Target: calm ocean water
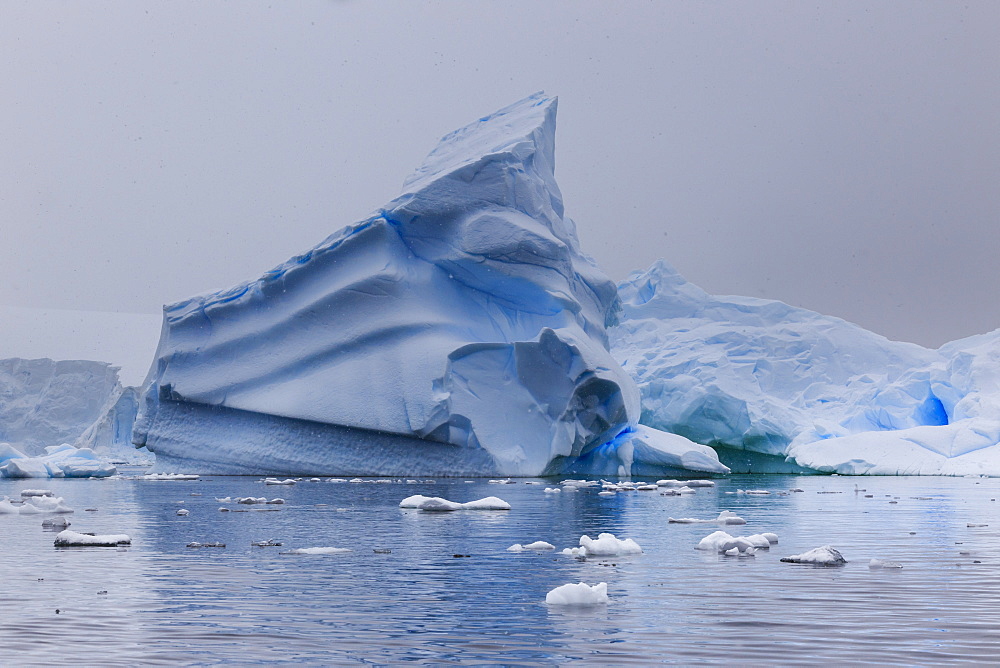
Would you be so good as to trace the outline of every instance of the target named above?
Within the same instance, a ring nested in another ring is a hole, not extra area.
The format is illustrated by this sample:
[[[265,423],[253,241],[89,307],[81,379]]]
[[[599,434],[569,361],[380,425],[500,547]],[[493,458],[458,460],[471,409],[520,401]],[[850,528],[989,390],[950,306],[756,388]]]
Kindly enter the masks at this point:
[[[131,548],[53,548],[54,533],[41,530],[42,516],[0,516],[0,665],[71,663],[110,665],[195,663],[397,663],[408,662],[531,665],[583,661],[597,664],[733,662],[779,664],[863,662],[885,664],[996,663],[1000,657],[1000,480],[959,478],[867,478],[736,475],[684,497],[632,491],[604,499],[594,489],[545,495],[543,486],[440,479],[419,484],[302,482],[290,487],[267,486],[250,477],[211,477],[191,482],[129,480],[0,480],[0,494],[18,498],[22,488],[48,488],[74,506],[73,531],[130,534]],[[713,517],[721,510],[734,510],[749,524],[722,528],[737,536],[768,531],[779,534],[779,544],[750,558],[725,557],[692,549],[715,525],[668,525],[667,517]],[[509,553],[510,544],[546,540],[561,549],[602,531],[637,540],[644,555],[580,561],[557,553]],[[397,508],[400,499],[415,493],[465,501],[496,494],[510,503],[513,510],[433,514]],[[608,582],[610,604],[587,609],[561,609],[544,604],[545,593],[560,584]],[[839,569],[781,564],[779,558],[826,544],[835,545],[850,562]],[[286,505],[246,507],[216,502],[223,496],[283,497]],[[282,549],[316,546],[350,547],[343,555],[282,556]],[[869,570],[870,557],[902,562],[903,570]],[[222,541],[226,548],[187,549],[190,541]],[[739,489],[769,489],[767,496],[726,494]],[[266,538],[283,542],[281,548],[250,546]],[[221,506],[248,512],[219,512]]]

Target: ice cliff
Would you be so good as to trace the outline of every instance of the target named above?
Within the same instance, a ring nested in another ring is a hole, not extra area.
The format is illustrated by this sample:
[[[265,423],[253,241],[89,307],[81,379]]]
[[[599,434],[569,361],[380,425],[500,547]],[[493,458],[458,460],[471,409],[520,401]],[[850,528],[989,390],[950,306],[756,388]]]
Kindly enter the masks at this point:
[[[554,174],[555,100],[538,93],[444,137],[404,185],[402,194],[368,219],[348,227],[254,281],[165,307],[161,338],[141,403],[134,439],[156,453],[158,469],[210,473],[524,475],[567,472],[628,473],[641,470],[726,472],[711,449],[677,436],[638,426],[639,394],[635,384],[609,353],[606,326],[615,319],[617,289],[580,250],[572,220],[566,218]]]
[[[641,423],[711,445],[734,471],[813,471],[849,474],[1000,475],[1000,331],[952,342],[936,350],[890,340],[845,321],[774,301],[742,297],[708,295],[661,260],[645,272],[636,272],[618,287],[622,306],[621,322],[611,330],[612,352],[638,384],[642,397]]]
[[[119,380],[117,367],[99,361],[7,358],[0,360],[0,443],[6,443],[27,456],[42,455],[47,447],[68,444],[78,448],[88,448],[100,456],[114,461],[142,463],[152,460],[148,452],[136,451],[132,444],[132,427],[137,409],[137,393],[135,388],[123,388]]]

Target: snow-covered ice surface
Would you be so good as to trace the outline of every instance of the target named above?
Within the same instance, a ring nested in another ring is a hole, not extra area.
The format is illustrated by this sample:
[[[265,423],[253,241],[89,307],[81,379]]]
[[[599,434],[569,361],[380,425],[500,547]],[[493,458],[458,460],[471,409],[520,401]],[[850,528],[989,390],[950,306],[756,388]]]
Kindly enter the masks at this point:
[[[162,333],[136,423],[135,440],[157,453],[157,468],[205,473],[276,473],[322,475],[535,475],[543,473],[652,474],[687,471],[725,473],[713,450],[680,437],[639,426],[639,394],[634,382],[609,353],[606,326],[616,318],[617,288],[580,249],[573,222],[566,216],[554,173],[555,100],[538,93],[445,136],[405,184],[401,195],[368,218],[344,229],[252,282],[165,306]]]
[[[937,350],[889,340],[846,321],[774,301],[743,297],[710,295],[687,281],[663,260],[644,272],[636,272],[618,287],[623,310],[618,325],[610,330],[613,353],[635,379],[642,394],[642,423],[716,447],[722,461],[737,471],[772,472],[818,471],[828,473],[886,475],[1000,475],[1000,331],[951,342]]]
[[[599,498],[600,485],[574,485],[574,493],[543,494],[544,485],[490,485],[485,479],[351,484],[301,484],[280,488],[286,502],[279,512],[251,512],[256,506],[226,504],[236,512],[219,513],[217,499],[259,497],[268,489],[254,477],[206,477],[190,482],[149,481],[129,470],[109,479],[0,480],[0,498],[27,499],[21,490],[45,488],[77,511],[70,515],[0,515],[2,595],[16,607],[16,614],[0,614],[0,654],[26,666],[65,663],[67,646],[106,665],[193,664],[210,660],[227,665],[298,663],[313,665],[440,663],[463,665],[599,663],[603,665],[702,664],[802,665],[870,663],[874,647],[885,665],[989,664],[994,661],[1000,633],[993,620],[1000,593],[1000,478],[883,477],[864,480],[865,493],[853,494],[856,479],[835,476],[737,475],[680,497],[627,491]],[[736,534],[778,533],[781,542],[746,558],[692,549],[714,526],[665,523],[667,517],[713,518],[727,509],[748,521]],[[462,501],[482,498],[499,491],[511,511],[431,513],[399,510],[399,500],[414,494]],[[575,558],[553,553],[603,531],[641,543],[643,555]],[[58,527],[41,527],[46,518],[70,518],[75,533],[128,534],[128,547],[53,548]],[[583,607],[544,604],[547,593],[565,583],[608,584],[609,604]],[[837,547],[850,562],[836,569],[784,564],[778,559],[828,543]],[[282,551],[327,546],[352,550],[330,555],[282,555]],[[555,546],[555,551],[507,552],[508,546],[541,540]],[[902,563],[905,568],[868,568],[872,558]],[[768,490],[770,495],[727,495],[736,489]],[[270,538],[282,546],[253,547]]]
[[[127,545],[131,543],[130,537],[125,534],[100,534],[80,533],[67,529],[62,531],[55,537],[54,544],[57,547],[116,547],[122,545]]]
[[[837,549],[830,545],[825,545],[799,554],[783,557],[780,561],[788,563],[828,566],[840,566],[846,564],[847,560],[843,556]]]

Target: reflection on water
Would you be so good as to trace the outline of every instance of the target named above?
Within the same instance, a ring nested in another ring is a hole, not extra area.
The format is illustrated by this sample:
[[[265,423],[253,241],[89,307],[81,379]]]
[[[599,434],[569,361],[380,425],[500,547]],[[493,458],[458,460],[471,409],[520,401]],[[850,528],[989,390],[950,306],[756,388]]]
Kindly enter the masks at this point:
[[[54,549],[53,533],[41,530],[42,516],[0,516],[0,656],[19,665],[62,661],[71,656],[86,663],[127,664],[302,661],[320,663],[412,661],[525,664],[581,660],[604,664],[733,660],[740,663],[867,662],[902,664],[997,660],[1000,583],[1000,479],[734,476],[694,495],[672,496],[640,491],[599,498],[596,489],[545,495],[542,486],[441,480],[433,484],[334,484],[303,481],[292,487],[266,487],[253,478],[215,477],[192,482],[155,482],[127,479],[28,481],[0,480],[0,493],[16,497],[22,488],[46,486],[78,511],[69,517],[75,531],[131,534],[131,548]],[[723,528],[733,534],[777,532],[780,544],[752,558],[726,558],[692,549],[715,526],[667,524],[667,517],[712,517],[724,509],[736,511],[748,525]],[[646,551],[642,556],[580,561],[555,553],[508,553],[510,544],[546,540],[561,549],[599,531],[636,539]],[[510,502],[513,510],[434,513],[398,509],[399,500],[414,493],[466,501],[494,494]],[[607,581],[611,604],[589,610],[560,609],[544,605],[545,592],[563,583]],[[830,543],[851,562],[836,569],[781,564],[778,558]],[[219,504],[215,497],[262,496],[286,498],[280,509]],[[314,546],[350,547],[349,554],[279,555],[282,549]],[[872,557],[903,562],[903,570],[869,570]],[[227,548],[186,549],[191,542],[222,541]],[[285,547],[254,548],[249,543],[274,538]],[[738,489],[767,489],[768,496],[729,494]]]

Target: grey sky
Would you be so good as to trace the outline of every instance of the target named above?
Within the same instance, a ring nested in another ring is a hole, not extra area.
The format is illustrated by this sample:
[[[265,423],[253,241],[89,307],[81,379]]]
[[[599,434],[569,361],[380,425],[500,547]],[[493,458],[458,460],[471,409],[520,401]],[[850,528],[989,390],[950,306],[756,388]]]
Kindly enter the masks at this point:
[[[153,312],[166,302],[254,277],[395,197],[402,181],[443,134],[541,88],[560,97],[557,177],[585,248],[616,281],[662,256],[708,292],[770,297],[846,318],[888,336],[931,345],[1000,327],[1000,189],[1000,2],[493,2],[1,2],[0,7],[0,221],[0,305]]]

